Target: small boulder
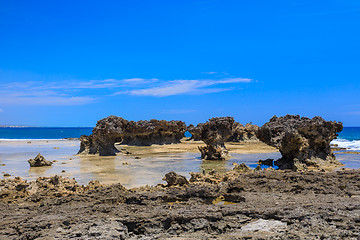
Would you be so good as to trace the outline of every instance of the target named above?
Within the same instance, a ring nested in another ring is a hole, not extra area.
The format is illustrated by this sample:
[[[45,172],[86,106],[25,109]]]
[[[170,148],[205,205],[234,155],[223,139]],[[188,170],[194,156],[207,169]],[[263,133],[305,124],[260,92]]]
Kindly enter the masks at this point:
[[[244,163],[242,163],[239,165],[235,163],[233,163],[234,167],[233,170],[240,172],[248,172],[252,171],[250,167],[249,167]]]
[[[47,161],[40,153],[33,159],[29,159],[28,161],[30,165],[30,167],[34,167],[51,166],[52,164],[52,162],[51,161]]]
[[[274,166],[273,163],[274,163],[274,159],[268,159],[264,160],[259,160],[258,163],[259,165]]]
[[[172,172],[167,173],[163,179],[163,180],[167,182],[167,186],[172,186],[177,185],[182,186],[189,183],[187,179],[184,176],[176,174],[174,171],[170,171]]]

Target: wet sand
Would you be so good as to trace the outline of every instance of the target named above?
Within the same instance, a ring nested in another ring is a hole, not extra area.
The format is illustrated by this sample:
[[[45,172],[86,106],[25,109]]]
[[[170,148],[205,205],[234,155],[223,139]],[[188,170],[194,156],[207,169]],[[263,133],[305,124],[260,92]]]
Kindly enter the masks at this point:
[[[182,142],[178,144],[159,145],[145,146],[141,146],[115,145],[119,148],[124,148],[133,153],[137,155],[144,155],[160,153],[182,153],[186,152],[195,153],[199,153],[198,146],[206,146],[202,141],[197,141],[189,140],[191,141],[182,140]],[[279,152],[276,148],[272,147],[261,142],[240,142],[238,143],[234,142],[230,142],[225,144],[231,156],[232,153],[243,154],[260,153],[264,153]]]

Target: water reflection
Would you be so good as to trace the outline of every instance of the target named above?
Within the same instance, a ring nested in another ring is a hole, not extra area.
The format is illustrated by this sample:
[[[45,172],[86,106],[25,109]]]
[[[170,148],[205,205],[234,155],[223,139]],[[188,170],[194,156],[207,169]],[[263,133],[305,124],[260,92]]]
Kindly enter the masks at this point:
[[[49,170],[51,170],[52,166],[45,166],[43,167],[30,167],[28,171],[29,176],[37,178],[43,176],[47,174],[45,173]]]
[[[79,141],[71,141],[41,142],[37,141],[30,144],[20,142],[14,143],[0,143],[0,155],[1,161],[5,166],[0,165],[0,171],[29,180],[35,180],[37,177],[58,175],[75,178],[79,184],[86,184],[91,180],[98,180],[102,183],[120,183],[126,187],[137,187],[145,185],[155,185],[159,183],[165,183],[162,179],[165,174],[170,171],[174,171],[189,178],[189,172],[193,172],[210,171],[214,169],[219,172],[223,172],[233,168],[233,163],[239,164],[244,163],[252,167],[256,167],[257,160],[270,158],[277,159],[282,155],[278,152],[255,154],[240,154],[232,153],[231,158],[225,161],[218,161],[200,160],[200,152],[176,152],[168,153],[165,148],[153,147],[126,147],[129,151],[134,153],[134,155],[122,155],[106,157],[94,156],[72,156],[79,150]],[[57,160],[51,167],[30,168],[27,160],[36,156],[39,152],[49,161]],[[348,161],[349,166],[355,166],[356,163]],[[177,146],[169,146],[175,151]],[[339,158],[348,158],[345,156],[340,155]],[[360,159],[356,158],[358,164]],[[58,149],[53,149],[53,147],[58,147]],[[353,159],[354,156],[348,156]],[[1,174],[0,178],[4,178]]]
[[[201,165],[200,163],[200,168],[202,172],[208,173],[210,171],[215,170],[218,172],[225,172],[230,169],[229,168],[227,161],[227,160],[222,161],[212,160],[202,160]]]

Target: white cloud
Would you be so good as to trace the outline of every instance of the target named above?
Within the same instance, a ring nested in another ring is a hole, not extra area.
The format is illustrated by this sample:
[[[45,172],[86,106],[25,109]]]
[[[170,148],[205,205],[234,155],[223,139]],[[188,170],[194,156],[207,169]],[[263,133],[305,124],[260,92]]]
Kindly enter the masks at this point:
[[[0,113],[3,112],[4,112],[4,110],[0,108]]]
[[[133,85],[146,84],[157,82],[160,80],[156,78],[147,79],[139,78],[132,78],[130,79],[123,79],[122,81],[127,84],[132,84],[129,86]],[[128,86],[130,85],[125,85]]]
[[[59,106],[85,105],[92,103],[102,98],[117,95],[149,96],[158,97],[162,97],[178,95],[196,95],[220,92],[229,91],[239,88],[239,84],[252,82],[252,80],[247,78],[227,78],[216,79],[186,80],[175,80],[167,81],[154,78],[147,79],[141,78],[133,78],[117,80],[117,79],[94,80],[86,81],[70,81],[48,82],[40,81],[12,82],[4,84],[0,84],[0,103],[10,105],[26,105]]]
[[[205,74],[210,74],[208,75],[217,74],[217,72],[216,72],[202,72]]]
[[[227,78],[220,80],[217,82],[222,83],[249,83],[253,81],[252,79],[244,78]]]
[[[176,95],[187,94],[202,94],[219,92],[228,91],[232,89],[227,87],[210,88],[210,86],[219,85],[229,84],[233,83],[248,83],[252,81],[251,79],[243,78],[225,78],[227,79],[213,80],[176,80],[170,81],[166,83],[163,83],[159,86],[146,88],[142,89],[138,89],[127,91],[121,91],[116,94],[126,94],[138,96],[148,96],[163,97]]]

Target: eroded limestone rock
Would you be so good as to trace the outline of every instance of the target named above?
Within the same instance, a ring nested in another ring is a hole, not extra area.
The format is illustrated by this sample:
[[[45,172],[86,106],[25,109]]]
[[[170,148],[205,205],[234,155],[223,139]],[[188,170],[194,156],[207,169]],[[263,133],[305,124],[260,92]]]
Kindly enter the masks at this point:
[[[259,129],[260,128],[256,125],[251,124],[253,123],[248,123],[244,126],[243,124],[236,122],[232,125],[231,133],[229,137],[224,141],[227,142],[255,142],[260,140],[257,137],[257,133]],[[202,140],[201,137],[201,130],[204,124],[205,123],[200,123],[196,126],[192,125],[192,124],[188,126],[188,130],[192,135],[193,136],[189,139],[192,140],[198,141]]]
[[[244,163],[239,164],[241,165],[234,163],[232,164],[234,165],[233,170],[234,170],[238,172],[251,172],[252,170],[251,168]]]
[[[291,115],[287,115],[283,117],[278,117],[274,116],[270,121],[261,127],[258,133],[258,138],[262,141],[274,147],[278,148],[283,157],[274,163],[281,169],[303,170],[310,166],[318,168],[341,165],[336,159],[330,148],[330,142],[337,137],[337,133],[341,131],[343,127],[341,122],[330,121],[326,121],[320,117],[309,118]]]
[[[30,165],[30,167],[34,167],[51,166],[52,164],[52,162],[51,161],[47,161],[40,153],[33,159],[29,159],[28,161]]]
[[[236,122],[235,122],[233,127],[232,134],[229,139],[225,140],[228,142],[256,142],[260,140],[257,137],[257,133],[259,129],[260,128],[256,125],[251,124],[253,123],[248,123],[244,126],[243,124]]]
[[[120,151],[114,147],[115,142],[120,142],[123,144],[141,146],[148,146],[154,144],[164,144],[179,143],[187,128],[185,123],[181,121],[171,121],[159,120],[141,121],[135,122],[126,120],[120,117],[110,116],[109,117],[99,120],[91,135],[89,136],[84,135],[80,137],[81,142],[79,154],[98,154],[104,156],[117,155],[115,154]]]
[[[204,123],[200,123],[196,126],[195,126],[191,124],[187,127],[187,129],[192,136],[191,136],[190,140],[199,141],[201,141],[201,127],[203,124]]]
[[[167,182],[167,186],[172,186],[177,185],[182,186],[189,183],[185,176],[184,176],[177,174],[173,171],[171,171],[164,176],[163,180]]]
[[[202,125],[200,129],[200,139],[207,145],[204,147],[198,147],[201,153],[201,158],[207,160],[225,160],[228,155],[228,151],[225,146],[225,140],[231,136],[234,123],[234,118],[230,117],[220,117],[218,118],[212,118],[207,122]]]

